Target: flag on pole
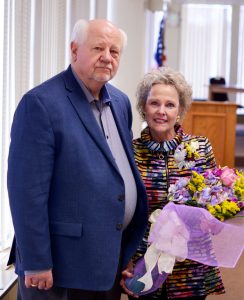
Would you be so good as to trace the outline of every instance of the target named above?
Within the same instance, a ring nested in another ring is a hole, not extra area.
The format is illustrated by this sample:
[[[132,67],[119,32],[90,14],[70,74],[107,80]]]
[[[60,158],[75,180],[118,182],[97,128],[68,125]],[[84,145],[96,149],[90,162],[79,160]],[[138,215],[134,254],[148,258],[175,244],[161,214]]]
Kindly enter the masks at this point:
[[[158,65],[158,67],[164,66],[166,61],[165,48],[164,40],[165,22],[165,17],[164,15],[160,23],[160,27],[158,39],[157,45],[157,49],[154,57]]]

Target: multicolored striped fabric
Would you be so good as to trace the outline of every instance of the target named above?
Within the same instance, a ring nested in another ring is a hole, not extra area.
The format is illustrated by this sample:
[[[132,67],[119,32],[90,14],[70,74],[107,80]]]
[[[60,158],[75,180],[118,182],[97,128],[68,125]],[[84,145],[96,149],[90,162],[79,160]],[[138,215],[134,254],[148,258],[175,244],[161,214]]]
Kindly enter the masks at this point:
[[[196,158],[196,167],[200,167],[204,170],[212,168],[216,166],[214,157],[212,147],[207,138],[200,136],[192,136],[184,133],[182,127],[178,126],[175,130],[177,134],[173,140],[160,143],[152,141],[148,127],[142,131],[140,138],[133,141],[135,159],[142,178],[146,187],[149,204],[149,215],[156,209],[164,207],[167,203],[167,196],[169,185],[174,183],[181,177],[191,176],[191,169],[183,168],[179,169],[174,157],[175,150],[181,143],[188,143],[192,141],[197,141],[199,145],[198,153],[200,157]],[[202,296],[210,294],[221,294],[225,292],[219,270],[219,268],[207,266],[190,260],[176,263],[173,273],[168,276],[165,285],[168,299]],[[136,259],[145,253],[148,245],[147,240],[150,224],[148,224],[148,228],[135,256]],[[151,299],[161,299],[162,290],[160,289],[150,295]]]

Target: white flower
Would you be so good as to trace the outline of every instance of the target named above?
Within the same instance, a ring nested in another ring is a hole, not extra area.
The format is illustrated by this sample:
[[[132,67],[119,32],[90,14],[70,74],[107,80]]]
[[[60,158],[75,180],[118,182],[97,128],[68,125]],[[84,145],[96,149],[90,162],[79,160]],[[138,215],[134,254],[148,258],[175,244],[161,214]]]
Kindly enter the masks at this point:
[[[198,141],[194,140],[188,143],[186,142],[181,144],[176,148],[174,156],[175,161],[179,169],[187,168],[188,169],[194,168],[196,164],[195,159],[200,156],[199,155],[197,152],[198,148],[199,150],[199,145]],[[190,158],[188,152],[190,152],[191,153]]]
[[[193,168],[196,164],[196,162],[194,161],[187,161],[189,162],[185,161],[184,163],[184,167],[188,169],[189,169]]]
[[[199,149],[199,145],[198,141],[191,141],[189,145],[192,152],[194,152]]]
[[[186,150],[184,149],[179,149],[177,148],[174,155],[175,160],[178,164],[179,161],[179,163],[184,161],[186,156]]]

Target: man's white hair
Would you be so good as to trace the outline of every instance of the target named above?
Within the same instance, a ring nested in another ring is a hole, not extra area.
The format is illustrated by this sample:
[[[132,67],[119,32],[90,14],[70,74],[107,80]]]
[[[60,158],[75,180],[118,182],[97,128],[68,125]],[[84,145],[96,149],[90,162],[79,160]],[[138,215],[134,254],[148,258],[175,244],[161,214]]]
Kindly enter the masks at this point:
[[[70,42],[75,42],[79,44],[81,44],[86,40],[89,26],[89,21],[88,21],[84,19],[80,19],[75,23],[71,36]],[[122,38],[122,50],[124,50],[127,45],[127,35],[122,29],[118,28]]]
[[[87,20],[81,19],[77,21],[74,26],[73,29],[71,36],[70,42],[82,43],[86,40],[89,24]]]

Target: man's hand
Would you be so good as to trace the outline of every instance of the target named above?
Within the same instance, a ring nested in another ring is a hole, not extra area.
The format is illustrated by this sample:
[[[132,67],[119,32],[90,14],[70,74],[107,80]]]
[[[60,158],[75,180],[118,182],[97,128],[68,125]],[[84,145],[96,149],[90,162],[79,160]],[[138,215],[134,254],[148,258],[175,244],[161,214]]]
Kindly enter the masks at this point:
[[[53,279],[52,270],[47,271],[34,274],[25,275],[25,284],[27,288],[35,288],[47,290],[50,289],[53,285]]]

